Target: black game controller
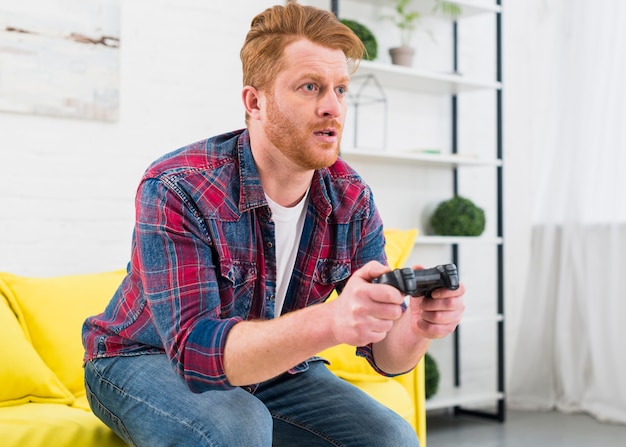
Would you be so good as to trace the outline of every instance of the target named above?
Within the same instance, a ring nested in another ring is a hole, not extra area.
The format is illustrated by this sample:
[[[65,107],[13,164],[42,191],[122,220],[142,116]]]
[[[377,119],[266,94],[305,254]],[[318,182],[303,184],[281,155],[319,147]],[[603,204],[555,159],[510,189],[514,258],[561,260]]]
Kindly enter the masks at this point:
[[[444,287],[453,290],[459,289],[459,279],[456,264],[448,264],[437,266],[429,269],[415,270],[408,268],[397,269],[390,272],[385,273],[375,280],[376,283],[392,285],[398,289],[406,295],[410,295],[414,297],[421,296],[431,297],[431,293],[436,289]]]

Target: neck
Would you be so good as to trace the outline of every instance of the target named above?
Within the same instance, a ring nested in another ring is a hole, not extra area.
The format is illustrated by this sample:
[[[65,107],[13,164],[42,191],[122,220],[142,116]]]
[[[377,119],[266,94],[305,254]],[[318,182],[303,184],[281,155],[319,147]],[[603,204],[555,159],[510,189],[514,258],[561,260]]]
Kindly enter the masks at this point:
[[[264,191],[273,201],[282,206],[289,207],[296,205],[303,198],[311,184],[314,172],[314,170],[299,167],[277,150],[264,150],[264,145],[259,141],[254,141],[251,134],[251,146],[253,155]]]
[[[284,207],[292,207],[299,203],[305,195],[311,183],[313,172],[312,170],[308,176],[296,179],[294,176],[281,177],[270,171],[269,175],[265,176],[261,173],[261,180],[265,193],[276,203]],[[260,168],[258,172],[263,172]]]

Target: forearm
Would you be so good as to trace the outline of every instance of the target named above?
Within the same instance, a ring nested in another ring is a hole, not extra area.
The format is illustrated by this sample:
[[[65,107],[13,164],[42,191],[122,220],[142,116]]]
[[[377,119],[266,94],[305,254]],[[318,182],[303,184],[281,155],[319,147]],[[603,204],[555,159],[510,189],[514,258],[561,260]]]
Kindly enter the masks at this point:
[[[333,338],[329,323],[331,318],[329,304],[322,303],[307,308],[292,312],[275,319],[260,321],[244,321],[237,324],[229,331],[224,352],[224,369],[230,385],[243,386],[268,380],[286,371],[338,342]]]
[[[377,367],[388,374],[398,374],[406,372],[414,368],[426,352],[430,344],[430,339],[421,336],[411,331],[411,325],[410,314],[407,310],[403,315],[394,325],[393,329],[389,332],[385,338],[377,343],[373,344],[373,356]]]

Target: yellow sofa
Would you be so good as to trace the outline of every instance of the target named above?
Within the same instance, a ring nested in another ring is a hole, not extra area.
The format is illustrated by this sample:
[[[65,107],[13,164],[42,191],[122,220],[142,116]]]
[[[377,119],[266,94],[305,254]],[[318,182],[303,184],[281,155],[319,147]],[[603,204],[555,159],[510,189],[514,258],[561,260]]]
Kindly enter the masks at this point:
[[[76,446],[121,447],[126,445],[92,413],[87,402],[83,383],[81,329],[84,318],[102,310],[121,281],[124,271],[48,278],[28,278],[0,272],[0,443],[3,447]]]
[[[80,334],[83,321],[86,317],[102,311],[123,278],[124,270],[110,272],[46,278],[25,277],[0,272],[0,437],[2,447],[71,446],[117,447],[126,445],[90,411],[85,395],[82,364],[83,351]],[[392,379],[383,377],[372,371],[366,361],[355,356],[353,347],[337,346],[322,353],[331,363],[331,369],[339,376],[351,382],[397,412],[410,422],[417,431],[423,446],[425,442],[424,385],[422,363],[414,372]],[[416,230],[398,231],[386,231],[388,239],[387,251],[392,268],[405,262],[413,245],[416,234]]]

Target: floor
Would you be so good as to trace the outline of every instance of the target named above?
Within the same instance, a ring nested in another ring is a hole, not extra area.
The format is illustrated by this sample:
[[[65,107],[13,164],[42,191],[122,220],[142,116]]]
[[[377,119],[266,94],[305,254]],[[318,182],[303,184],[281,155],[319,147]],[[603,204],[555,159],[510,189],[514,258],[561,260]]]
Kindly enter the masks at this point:
[[[554,412],[523,412],[508,410],[505,423],[497,422],[471,416],[458,416],[442,413],[427,416],[427,447],[541,447],[545,446],[556,447],[626,447],[626,425],[602,423],[591,417],[583,414],[566,414]]]

